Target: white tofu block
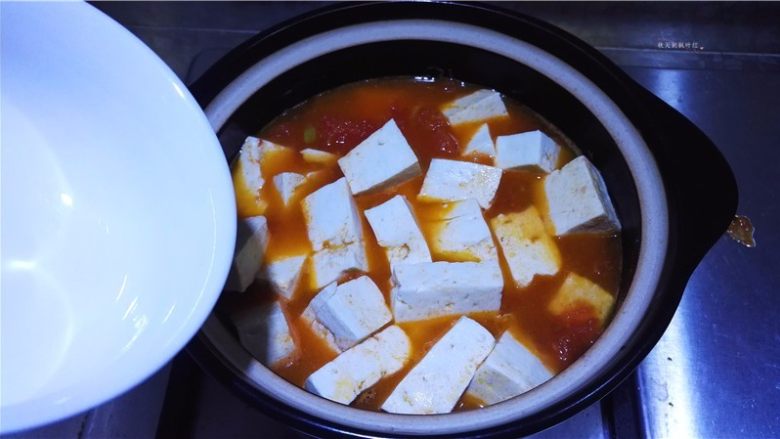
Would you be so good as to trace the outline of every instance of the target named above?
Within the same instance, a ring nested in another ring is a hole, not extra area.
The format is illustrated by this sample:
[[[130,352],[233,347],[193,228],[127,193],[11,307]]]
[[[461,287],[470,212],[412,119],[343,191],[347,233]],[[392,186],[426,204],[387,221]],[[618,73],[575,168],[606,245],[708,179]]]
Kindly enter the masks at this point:
[[[298,285],[306,258],[304,254],[303,256],[295,256],[266,263],[260,273],[259,277],[267,279],[275,292],[287,300],[291,300]]]
[[[300,151],[304,161],[308,163],[324,165],[329,165],[333,164],[337,161],[338,157],[337,155],[327,152],[311,148],[307,148]]]
[[[335,291],[329,290],[320,293],[312,301],[312,307],[316,320],[324,326],[334,337],[336,345],[342,350],[350,348],[379,329],[392,320],[392,316],[379,289],[369,277],[363,276],[351,281],[338,285]]]
[[[309,195],[301,202],[308,235],[315,252],[312,256],[313,281],[315,288],[321,288],[337,279],[345,271],[354,269],[364,271],[368,271],[368,262],[363,242],[363,232],[359,214],[345,179],[343,178],[324,186]]]
[[[548,305],[548,310],[555,315],[561,315],[571,312],[582,314],[578,311],[582,306],[589,307],[594,313],[594,315],[602,326],[610,314],[614,305],[615,298],[597,284],[586,278],[574,273],[569,273],[561,286]]]
[[[278,301],[263,306],[244,311],[234,316],[234,320],[241,344],[259,361],[266,366],[273,366],[286,359],[291,359],[296,352],[296,345],[285,315]]]
[[[302,202],[303,213],[307,228],[308,236],[315,252],[325,248],[335,248],[362,241],[362,234],[361,221],[357,207],[353,199],[345,178],[342,178],[332,183],[324,186],[304,198]]]
[[[442,108],[442,112],[452,126],[468,123],[479,122],[499,117],[504,117],[508,116],[508,112],[500,94],[492,90],[483,89],[455,100],[447,104]]]
[[[502,172],[500,168],[468,162],[443,159],[433,159],[426,175],[418,197],[419,201],[459,201],[471,198],[476,199],[481,207],[485,209],[489,208],[493,201],[501,179]]]
[[[342,351],[336,343],[335,337],[330,330],[320,323],[317,319],[315,310],[319,308],[336,292],[337,286],[335,281],[322,289],[309,303],[303,312],[301,316],[316,335],[320,338],[335,352],[340,352]]]
[[[543,383],[553,377],[553,373],[546,368],[541,361],[506,330],[499,339],[492,351],[478,369],[467,389],[466,394],[480,400],[484,403],[490,405],[501,402],[526,392]]]
[[[558,236],[576,232],[613,232],[621,230],[621,226],[607,191],[605,183],[598,171],[584,156],[580,156],[568,163],[559,170],[553,172],[546,177],[544,183],[545,192],[549,208],[549,217]]]
[[[401,183],[416,176],[420,175],[421,171],[417,158],[410,146],[393,119],[385,124],[344,156],[338,159],[338,163],[349,184],[351,191],[355,195],[373,191],[378,191]]]
[[[439,414],[448,413],[452,410],[471,380],[478,366],[487,357],[494,345],[494,339],[490,332],[473,320],[463,316],[431,349],[425,356],[401,381],[381,406],[384,411],[400,414]]]
[[[248,136],[245,140],[239,152],[238,163],[244,183],[247,189],[258,195],[264,184],[264,179],[262,175],[261,165],[264,155],[272,151],[283,149],[284,147],[269,141],[256,138],[252,136]]]
[[[363,391],[376,384],[379,380],[400,370],[409,360],[411,343],[404,331],[398,326],[393,325],[344,352],[309,376],[305,381],[304,388],[313,393],[333,401],[348,405]]]
[[[276,189],[280,196],[284,205],[287,206],[292,200],[296,189],[304,182],[305,178],[303,175],[291,172],[283,172],[273,177],[272,180]]]
[[[263,177],[262,165],[269,153],[288,151],[294,153],[294,150],[255,137],[249,136],[245,140],[236,160],[232,167],[232,174],[238,211],[242,216],[255,215],[262,215],[268,207],[268,202],[265,198],[262,189],[266,183]]]
[[[261,216],[248,217],[250,218],[239,219],[237,227],[236,249],[233,262],[226,286],[228,290],[243,292],[251,285],[260,269],[268,242],[268,225],[265,217]]]
[[[496,155],[495,164],[498,168],[513,170],[540,170],[548,173],[556,169],[561,149],[554,140],[539,130],[516,134],[496,137]]]
[[[482,124],[473,135],[467,144],[461,155],[464,156],[486,156],[492,158],[496,156],[496,149],[487,124]]]
[[[490,231],[479,206],[474,198],[452,203],[452,207],[447,212],[443,220],[431,223],[430,231],[431,248],[436,258],[452,261],[467,261],[480,262],[498,259],[498,254]]]
[[[262,151],[260,147],[260,139],[249,135],[245,140],[239,152],[238,165],[246,187],[253,193],[258,194],[264,185],[264,181],[261,169]]]
[[[368,262],[363,241],[353,243],[335,248],[327,248],[319,251],[312,255],[312,265],[311,280],[315,289],[321,288],[328,284],[337,280],[341,274],[349,270],[368,271]]]
[[[483,311],[496,311],[500,308],[502,292],[504,284],[500,266],[494,261],[485,263],[467,262],[438,262],[400,265],[394,268],[392,278],[391,304],[395,321],[400,322],[423,320],[442,316],[462,314]]]
[[[402,263],[408,263],[431,262],[431,255],[424,237],[420,229],[411,207],[404,196],[397,195],[381,205],[365,210],[364,213],[375,234],[378,244],[382,246],[392,267]]]
[[[546,232],[542,218],[535,207],[532,206],[520,213],[501,214],[490,220],[493,232],[498,240],[516,286],[524,287],[531,283],[535,275],[555,275],[561,267],[561,255],[554,240]]]

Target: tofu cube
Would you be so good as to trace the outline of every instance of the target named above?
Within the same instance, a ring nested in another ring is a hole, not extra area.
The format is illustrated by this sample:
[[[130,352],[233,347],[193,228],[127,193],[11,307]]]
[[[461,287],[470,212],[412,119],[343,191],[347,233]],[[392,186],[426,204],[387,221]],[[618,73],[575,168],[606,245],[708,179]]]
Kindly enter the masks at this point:
[[[548,173],[556,169],[561,149],[556,142],[541,131],[534,131],[504,136],[499,136],[496,140],[496,154],[495,165],[500,168],[510,170],[540,170]]]
[[[367,272],[369,268],[365,248],[362,241],[360,241],[334,248],[326,248],[317,252],[312,255],[311,270],[312,268],[310,279],[313,288],[318,289],[323,287],[337,280],[345,272],[352,270]]]
[[[536,275],[555,275],[561,268],[561,255],[554,240],[547,233],[542,219],[536,208],[532,206],[520,213],[501,214],[490,220],[493,232],[498,240],[514,281],[518,287],[525,287],[529,285]]]
[[[459,201],[471,198],[476,199],[480,206],[485,209],[489,208],[493,201],[501,179],[502,172],[500,168],[468,162],[443,159],[432,159],[417,200],[440,202]]]
[[[392,277],[391,304],[395,321],[399,323],[403,322],[424,320],[442,316],[464,314],[483,311],[497,311],[500,307],[504,283],[500,267],[495,261],[485,263],[467,262],[439,262],[399,265],[394,268]]]
[[[416,156],[395,122],[392,118],[382,127],[367,138],[344,156],[338,159],[338,163],[349,184],[350,189],[354,195],[378,191],[394,186],[419,175],[422,171]]]
[[[545,179],[544,184],[545,193],[549,208],[549,218],[555,229],[555,234],[559,236],[577,232],[604,232],[609,233],[619,231],[621,226],[607,191],[605,183],[598,171],[584,156],[580,156],[568,163],[562,168],[549,174]]]
[[[283,310],[278,301],[266,305],[241,312],[233,317],[241,344],[259,361],[263,364],[270,367],[277,365],[284,360],[292,360],[297,353],[296,344]]]
[[[397,195],[381,205],[365,210],[364,213],[373,231],[379,245],[383,248],[392,267],[402,263],[408,263],[431,262],[431,256],[427,244],[418,224],[411,207],[404,196]]]
[[[268,280],[274,292],[278,294],[288,301],[292,299],[299,282],[306,256],[295,256],[269,262],[265,264],[258,277]]]
[[[284,206],[288,206],[293,199],[295,191],[304,181],[305,177],[301,174],[290,172],[283,172],[273,177],[272,180],[277,191],[280,196]]]
[[[261,165],[264,158],[268,153],[276,151],[281,151],[286,148],[269,141],[256,138],[252,136],[248,136],[241,147],[236,165],[235,181],[236,185],[236,191],[241,192],[247,192],[254,198],[257,203],[265,204],[260,198],[261,194],[261,190],[265,182],[262,173]]]
[[[437,258],[442,259],[461,262],[470,261],[478,262],[494,260],[498,260],[498,254],[490,231],[479,206],[473,198],[463,201],[451,203],[450,207],[446,212],[441,220],[428,223],[429,236],[432,251]]]
[[[615,298],[597,284],[586,278],[574,273],[569,273],[560,287],[548,305],[548,310],[554,315],[560,316],[569,313],[575,313],[582,316],[581,310],[583,306],[588,308],[598,320],[602,326],[610,314],[615,302]]]
[[[470,156],[483,156],[492,158],[496,156],[496,149],[487,124],[482,124],[473,135],[468,142],[461,155],[465,157]]]
[[[369,277],[364,276],[337,286],[335,290],[329,289],[318,294],[312,301],[312,310],[317,321],[332,333],[339,350],[345,350],[355,345],[379,329],[392,320],[392,316],[379,289]]]
[[[490,332],[475,321],[463,316],[456,323],[430,350],[425,356],[401,381],[382,405],[382,409],[387,412],[401,414],[439,414],[448,413],[452,410],[471,380],[477,368],[488,355],[496,342]]]
[[[308,163],[316,164],[321,165],[328,166],[337,162],[338,156],[334,154],[327,152],[315,149],[309,148],[301,150],[301,154],[304,161]]]
[[[243,178],[243,183],[247,189],[259,196],[260,191],[265,183],[262,175],[261,164],[264,148],[261,144],[265,145],[265,141],[262,141],[256,137],[248,136],[245,140],[239,152],[238,163],[240,174]]]
[[[452,126],[468,123],[480,122],[495,118],[508,116],[508,112],[500,94],[492,90],[482,89],[463,97],[457,99],[443,106],[442,112]]]
[[[304,388],[312,393],[342,404],[350,404],[360,393],[374,385],[381,379],[398,371],[409,361],[411,342],[405,333],[400,327],[393,325],[344,352],[309,376],[305,381]]]
[[[335,337],[331,331],[326,328],[323,324],[318,321],[315,310],[321,307],[335,294],[337,287],[336,281],[324,287],[309,303],[300,316],[303,320],[319,338],[323,340],[331,350],[338,353],[342,351],[336,343]]]
[[[478,369],[467,389],[466,394],[483,402],[488,405],[499,403],[526,392],[542,384],[553,377],[553,373],[545,367],[541,361],[506,330],[499,339],[492,351]]]
[[[304,198],[302,202],[302,207],[308,235],[314,251],[319,251],[325,248],[333,249],[363,241],[361,221],[357,207],[353,199],[345,178],[342,178],[332,183],[324,186]]]
[[[268,225],[265,217],[261,216],[248,217],[250,218],[239,219],[237,227],[236,249],[232,266],[226,285],[226,289],[240,292],[244,292],[252,283],[260,269],[268,242]]]
[[[368,271],[368,264],[364,246],[361,219],[345,179],[341,178],[335,182],[324,186],[307,196],[301,203],[309,239],[316,254],[312,255],[313,283],[315,288],[321,288],[337,279],[344,272],[352,269]]]

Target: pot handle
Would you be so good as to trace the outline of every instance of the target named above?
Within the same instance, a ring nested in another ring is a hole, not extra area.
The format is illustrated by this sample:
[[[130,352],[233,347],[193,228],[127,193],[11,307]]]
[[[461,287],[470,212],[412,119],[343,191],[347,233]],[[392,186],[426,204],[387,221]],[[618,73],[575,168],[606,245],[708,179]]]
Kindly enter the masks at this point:
[[[640,86],[639,96],[655,124],[653,133],[645,133],[659,141],[652,141],[652,150],[665,184],[670,211],[670,243],[676,243],[676,248],[669,249],[675,254],[675,268],[693,271],[709,250],[726,231],[736,212],[738,200],[738,191],[735,178],[729,165],[714,143],[694,124],[683,115],[647,90]]]

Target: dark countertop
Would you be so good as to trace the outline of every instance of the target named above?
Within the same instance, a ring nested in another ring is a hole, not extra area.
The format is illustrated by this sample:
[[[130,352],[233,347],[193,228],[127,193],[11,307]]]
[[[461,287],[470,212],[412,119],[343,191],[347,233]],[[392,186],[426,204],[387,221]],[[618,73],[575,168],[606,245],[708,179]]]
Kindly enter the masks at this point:
[[[598,48],[641,84],[692,120],[718,145],[735,172],[740,192],[739,213],[750,216],[756,228],[757,247],[749,250],[724,236],[708,254],[690,280],[677,313],[661,341],[633,375],[611,395],[567,421],[541,433],[539,437],[780,437],[780,268],[776,250],[780,244],[780,200],[775,189],[780,182],[780,25],[780,3],[500,3],[504,7],[532,15],[560,26]],[[12,437],[133,437],[166,436],[223,437],[296,437],[300,436],[244,404],[211,377],[205,376],[183,352],[166,368],[132,391],[87,413]],[[260,31],[293,16],[319,7],[321,3],[109,3],[95,4],[150,46],[188,84],[228,50]],[[697,163],[690,163],[690,172],[696,174]]]

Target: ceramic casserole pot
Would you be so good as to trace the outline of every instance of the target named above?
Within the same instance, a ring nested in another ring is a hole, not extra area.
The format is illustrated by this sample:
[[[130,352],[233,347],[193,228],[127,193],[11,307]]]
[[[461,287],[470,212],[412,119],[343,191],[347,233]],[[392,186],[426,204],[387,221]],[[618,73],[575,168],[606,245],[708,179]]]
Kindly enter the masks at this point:
[[[532,18],[481,5],[438,3],[351,4],[333,6],[278,26],[246,42],[217,63],[191,88],[218,134],[228,160],[236,154],[245,136],[253,134],[286,109],[332,88],[363,79],[398,76],[450,77],[494,89],[532,108],[566,134],[601,171],[623,226],[623,275],[615,316],[601,337],[581,358],[548,382],[518,397],[483,409],[443,415],[412,416],[363,411],[319,398],[285,381],[253,359],[240,344],[228,319],[215,310],[189,349],[198,362],[263,411],[296,428],[322,436],[346,434],[385,437],[428,435],[455,437],[529,434],[554,424],[603,397],[623,380],[653,347],[668,326],[692,270],[727,227],[737,206],[736,184],[726,161],[703,133],[681,115],[633,81],[600,53],[567,33]]]

